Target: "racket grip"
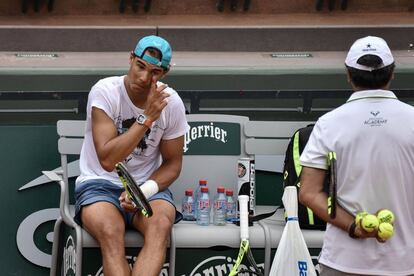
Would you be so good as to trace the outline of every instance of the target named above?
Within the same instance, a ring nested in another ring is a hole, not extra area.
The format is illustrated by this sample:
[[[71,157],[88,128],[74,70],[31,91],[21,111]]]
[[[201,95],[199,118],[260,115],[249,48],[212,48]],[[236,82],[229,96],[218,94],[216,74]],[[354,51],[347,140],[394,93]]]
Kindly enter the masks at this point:
[[[240,236],[242,240],[245,239],[247,240],[249,238],[248,225],[248,206],[249,196],[245,195],[240,195],[238,196],[240,215]]]

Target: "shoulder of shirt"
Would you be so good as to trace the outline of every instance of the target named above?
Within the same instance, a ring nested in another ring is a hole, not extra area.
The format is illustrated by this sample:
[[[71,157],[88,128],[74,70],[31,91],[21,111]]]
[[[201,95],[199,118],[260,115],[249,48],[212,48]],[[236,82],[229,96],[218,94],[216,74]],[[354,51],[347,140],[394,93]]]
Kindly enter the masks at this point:
[[[125,76],[112,76],[110,77],[104,78],[99,80],[93,87],[95,89],[97,89],[108,90],[112,88],[119,87],[124,77]]]

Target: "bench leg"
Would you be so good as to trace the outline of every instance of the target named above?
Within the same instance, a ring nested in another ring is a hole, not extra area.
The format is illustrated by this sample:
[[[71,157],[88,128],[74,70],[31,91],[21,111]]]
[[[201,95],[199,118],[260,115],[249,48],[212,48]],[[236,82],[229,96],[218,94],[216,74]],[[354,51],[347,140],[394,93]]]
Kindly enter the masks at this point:
[[[54,276],[58,275],[57,271],[58,256],[60,232],[60,227],[62,222],[62,218],[60,216],[56,221],[54,227],[53,241],[52,250],[52,259],[50,272],[50,276]]]
[[[271,259],[271,241],[270,230],[268,225],[262,221],[259,221],[258,223],[263,229],[265,236],[265,249],[264,268],[264,275],[269,275],[271,267],[272,260]]]
[[[82,256],[83,250],[82,233],[82,229],[80,226],[76,226],[75,228],[76,232],[76,276],[82,276]]]

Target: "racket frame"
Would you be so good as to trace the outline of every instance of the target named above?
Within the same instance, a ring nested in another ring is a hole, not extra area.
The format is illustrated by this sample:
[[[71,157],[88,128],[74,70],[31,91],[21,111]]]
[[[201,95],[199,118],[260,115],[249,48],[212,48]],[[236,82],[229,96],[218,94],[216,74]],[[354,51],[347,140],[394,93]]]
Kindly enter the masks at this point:
[[[147,218],[152,216],[153,212],[151,207],[148,201],[145,196],[142,192],[139,186],[130,174],[124,164],[120,162],[115,165],[115,168],[122,183],[126,192],[128,197],[132,202],[141,212]]]

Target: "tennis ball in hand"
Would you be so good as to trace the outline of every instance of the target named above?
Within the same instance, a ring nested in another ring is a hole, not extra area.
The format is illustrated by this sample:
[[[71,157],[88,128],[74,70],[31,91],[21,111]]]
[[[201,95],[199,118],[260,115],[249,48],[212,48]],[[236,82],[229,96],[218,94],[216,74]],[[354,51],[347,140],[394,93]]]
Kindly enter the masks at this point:
[[[392,237],[394,232],[393,226],[392,224],[387,222],[382,222],[384,223],[380,223],[378,227],[378,237],[384,240],[386,240]]]
[[[377,217],[379,221],[380,224],[386,222],[392,224],[394,223],[395,217],[393,213],[390,210],[386,209],[381,209],[383,210],[379,210],[378,214],[377,212]]]
[[[369,214],[368,213],[368,212],[363,211],[358,213],[357,214],[355,218],[355,223],[356,225],[360,225],[360,223],[363,217],[364,217]]]
[[[361,227],[367,232],[372,232],[378,229],[379,223],[378,219],[375,215],[369,214],[365,216],[364,216],[361,221]]]

